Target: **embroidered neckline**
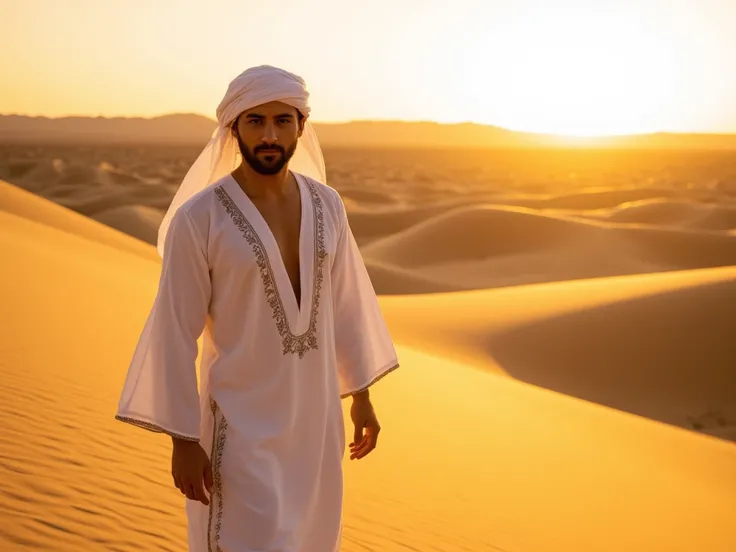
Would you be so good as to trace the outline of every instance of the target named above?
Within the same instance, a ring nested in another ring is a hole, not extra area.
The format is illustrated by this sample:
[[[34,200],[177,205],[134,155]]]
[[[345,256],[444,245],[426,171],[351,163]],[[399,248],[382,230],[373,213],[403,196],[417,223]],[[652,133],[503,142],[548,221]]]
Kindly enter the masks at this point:
[[[294,334],[291,330],[267,250],[260,237],[252,225],[222,185],[216,186],[214,193],[253,250],[262,280],[267,300],[272,309],[277,329],[282,339],[282,354],[297,354],[301,359],[309,350],[318,348],[317,331],[317,322],[323,276],[323,266],[326,256],[323,211],[322,201],[313,183],[305,179],[311,200],[314,216],[314,236],[313,289],[308,330],[301,334]]]

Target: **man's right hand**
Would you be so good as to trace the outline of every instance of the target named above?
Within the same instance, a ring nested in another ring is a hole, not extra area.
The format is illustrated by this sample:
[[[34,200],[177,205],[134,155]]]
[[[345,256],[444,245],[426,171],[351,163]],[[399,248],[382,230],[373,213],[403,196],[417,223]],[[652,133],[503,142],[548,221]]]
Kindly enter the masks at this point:
[[[212,492],[213,479],[211,463],[205,451],[198,442],[173,438],[172,473],[175,485],[187,498],[201,502],[205,505],[209,505],[209,499],[205,491],[205,487],[210,496]]]

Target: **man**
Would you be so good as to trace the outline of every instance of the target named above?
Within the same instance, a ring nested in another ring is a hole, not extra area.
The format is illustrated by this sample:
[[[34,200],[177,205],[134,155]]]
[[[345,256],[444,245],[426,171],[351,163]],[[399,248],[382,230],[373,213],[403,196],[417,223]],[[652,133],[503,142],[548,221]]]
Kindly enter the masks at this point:
[[[352,397],[351,414],[354,430],[350,459],[363,459],[376,445],[380,427],[368,393],[372,384],[398,366],[398,359],[338,193],[326,184],[322,155],[309,120],[308,93],[302,78],[274,67],[262,66],[247,70],[232,81],[217,111],[218,127],[208,145],[187,174],[160,228],[159,249],[163,260],[158,292],[129,367],[116,419],[173,437],[172,472],[174,483],[186,497],[191,552],[335,552],[339,549],[343,490],[342,465],[345,443],[341,398]],[[196,375],[197,339],[204,332],[199,389]]]

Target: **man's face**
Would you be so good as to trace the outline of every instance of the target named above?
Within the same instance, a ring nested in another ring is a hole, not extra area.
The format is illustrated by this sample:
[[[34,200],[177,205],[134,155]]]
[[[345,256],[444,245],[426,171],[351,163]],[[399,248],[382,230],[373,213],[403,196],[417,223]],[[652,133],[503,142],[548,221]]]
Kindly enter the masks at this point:
[[[243,112],[238,118],[234,128],[244,160],[248,163],[253,170],[260,174],[269,175],[277,174],[284,168],[295,152],[298,140],[303,131],[304,120],[300,119],[297,109],[281,102],[269,102]]]

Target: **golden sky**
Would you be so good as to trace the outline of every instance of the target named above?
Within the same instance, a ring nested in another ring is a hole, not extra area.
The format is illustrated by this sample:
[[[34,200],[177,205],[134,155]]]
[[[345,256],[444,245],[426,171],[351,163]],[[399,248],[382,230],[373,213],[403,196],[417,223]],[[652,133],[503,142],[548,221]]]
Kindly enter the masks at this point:
[[[736,132],[736,0],[277,0],[0,0],[3,31],[0,35],[0,113],[58,116],[66,115],[149,116],[175,112],[197,112],[211,117],[230,80],[247,67],[266,63],[283,67],[304,76],[312,94],[313,120],[326,122],[360,119],[432,120],[442,122],[473,121],[515,129],[566,134],[614,134],[659,131]]]

